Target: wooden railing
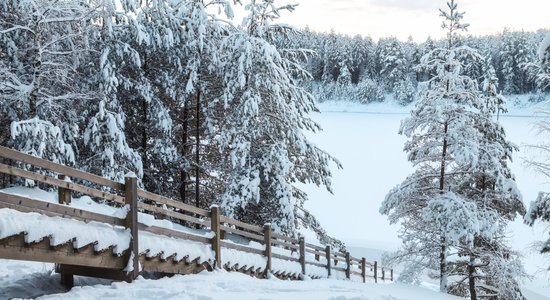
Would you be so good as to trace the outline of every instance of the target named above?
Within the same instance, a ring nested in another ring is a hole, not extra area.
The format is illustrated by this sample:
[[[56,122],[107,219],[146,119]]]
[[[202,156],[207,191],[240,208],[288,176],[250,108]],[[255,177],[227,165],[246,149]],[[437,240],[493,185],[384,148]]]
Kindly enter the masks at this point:
[[[249,224],[221,215],[218,206],[212,206],[210,210],[201,209],[137,188],[137,178],[127,177],[124,184],[112,181],[105,178],[55,163],[0,146],[0,158],[4,158],[4,163],[0,163],[0,173],[32,180],[58,188],[59,205],[4,193],[0,194],[0,208],[11,208],[23,212],[35,212],[50,216],[55,216],[89,222],[94,221],[129,228],[131,234],[130,249],[124,256],[127,264],[130,260],[133,269],[124,280],[131,281],[139,275],[139,230],[155,234],[203,243],[210,244],[215,254],[213,265],[217,268],[229,267],[223,264],[223,249],[225,248],[263,256],[268,260],[261,274],[276,273],[273,269],[273,258],[299,263],[301,267],[300,277],[307,275],[308,265],[325,268],[329,277],[337,271],[345,273],[347,279],[357,275],[365,282],[368,277],[375,281],[388,279],[393,280],[393,269],[387,279],[384,268],[379,269],[378,262],[369,262],[364,258],[356,258],[347,253],[333,251],[329,246],[322,247],[305,242],[304,238],[297,239],[273,232],[269,223],[261,227]],[[71,193],[78,193],[100,199],[109,205],[118,206],[127,205],[129,209],[126,218],[122,219],[70,207]],[[213,232],[213,237],[209,238],[176,230],[146,225],[138,223],[138,211],[152,213],[156,218],[163,217],[182,224],[193,225]],[[79,259],[83,266],[102,268],[113,268],[112,262],[90,258],[89,261]],[[230,235],[240,236],[262,245],[261,249],[257,247],[235,243],[225,239]],[[52,258],[45,255],[38,255],[29,259],[46,262],[68,263],[61,258]],[[58,176],[50,176],[18,168],[22,163]],[[3,258],[24,259],[14,252]],[[287,251],[274,251],[274,248],[281,248]],[[289,251],[298,255],[288,255]],[[70,180],[81,182],[76,184]],[[12,161],[9,165],[5,161]]]

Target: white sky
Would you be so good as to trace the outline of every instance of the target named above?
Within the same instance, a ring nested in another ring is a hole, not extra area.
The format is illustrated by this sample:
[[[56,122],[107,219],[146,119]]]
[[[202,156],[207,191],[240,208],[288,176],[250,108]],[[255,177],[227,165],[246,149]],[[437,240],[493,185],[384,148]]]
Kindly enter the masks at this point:
[[[328,32],[333,28],[335,32],[351,35],[359,34],[371,36],[376,42],[380,37],[393,36],[405,41],[410,34],[416,41],[423,41],[429,36],[435,38],[444,36],[444,32],[440,27],[442,19],[439,15],[438,8],[446,7],[446,0],[276,0],[276,4],[281,5],[295,3],[300,4],[293,13],[285,12],[280,21],[302,28],[307,25],[314,30]],[[532,31],[542,28],[550,29],[550,0],[458,0],[459,11],[465,11],[464,23],[470,23],[469,34],[480,35],[500,32],[506,27],[512,29]]]

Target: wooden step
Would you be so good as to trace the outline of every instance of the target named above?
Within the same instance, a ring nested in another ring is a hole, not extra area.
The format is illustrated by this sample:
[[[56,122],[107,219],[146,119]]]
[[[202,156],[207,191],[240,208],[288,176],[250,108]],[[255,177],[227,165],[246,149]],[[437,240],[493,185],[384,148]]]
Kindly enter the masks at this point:
[[[20,233],[0,240],[0,257],[7,259],[44,262],[72,265],[84,266],[115,269],[122,269],[128,264],[124,256],[117,256],[112,252],[113,248],[105,251],[95,251],[93,243],[80,248],[75,248],[72,241],[67,242],[56,246],[51,245],[49,237],[43,237],[40,241],[33,243],[25,243],[25,233]]]
[[[199,262],[199,257],[191,261],[187,259],[183,259],[178,261],[174,260],[174,256],[166,258],[162,258],[162,254],[159,254],[153,257],[148,257],[144,254],[139,256],[139,260],[143,271],[150,272],[168,274],[180,274],[184,275],[191,274],[196,274],[201,272],[205,270],[212,271],[213,269],[213,262]]]

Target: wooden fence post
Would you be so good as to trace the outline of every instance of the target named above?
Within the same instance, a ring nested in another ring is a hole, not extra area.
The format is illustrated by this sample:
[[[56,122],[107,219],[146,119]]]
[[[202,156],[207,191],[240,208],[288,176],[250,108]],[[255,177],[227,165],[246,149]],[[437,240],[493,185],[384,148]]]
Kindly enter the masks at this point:
[[[393,269],[391,269],[390,272],[390,281],[394,282],[393,281]]]
[[[349,281],[350,278],[351,272],[351,266],[350,253],[348,252],[345,253],[346,265],[347,263],[346,270],[346,277]]]
[[[299,256],[300,254],[299,260],[301,265],[302,275],[306,276],[306,272],[305,253],[305,239],[304,237],[300,237],[299,240],[299,252],[300,250]]]
[[[138,277],[140,272],[139,267],[139,248],[138,239],[139,241],[138,232],[138,218],[137,211],[138,213],[137,196],[137,177],[125,177],[125,203],[129,205],[130,209],[127,214],[126,221],[126,227],[130,229],[131,234],[131,238],[128,256],[129,262],[128,266],[132,266],[132,270],[127,273],[127,281],[131,282]]]
[[[374,278],[376,284],[377,282],[377,278],[378,280],[377,273],[377,261],[375,261],[374,264]]]
[[[218,206],[213,205],[211,208],[211,230],[213,231],[214,235],[211,241],[212,248],[215,253],[215,268],[222,268],[221,259],[221,244],[220,239],[221,241],[220,228],[220,210]]]
[[[328,277],[332,276],[331,275],[331,250],[330,246],[326,246],[326,255],[327,265]]]
[[[70,204],[71,200],[71,191],[67,189],[60,187],[58,189],[58,203],[61,204]],[[58,179],[62,180],[66,180],[67,177],[66,176],[62,174],[58,174]]]
[[[382,274],[382,281],[385,282],[385,270],[382,266],[381,270]]]
[[[265,255],[267,258],[267,263],[265,273],[266,278],[271,272],[272,270],[272,241],[271,243],[272,237],[272,231],[271,224],[265,224],[263,230],[264,228],[264,235],[265,251]]]
[[[361,274],[363,281],[364,284],[366,281],[366,259],[363,257],[361,261]]]
[[[74,276],[72,273],[66,272],[66,271],[62,264],[55,264],[55,271],[60,274],[61,285],[62,284],[67,290],[70,290],[73,286],[74,288]]]

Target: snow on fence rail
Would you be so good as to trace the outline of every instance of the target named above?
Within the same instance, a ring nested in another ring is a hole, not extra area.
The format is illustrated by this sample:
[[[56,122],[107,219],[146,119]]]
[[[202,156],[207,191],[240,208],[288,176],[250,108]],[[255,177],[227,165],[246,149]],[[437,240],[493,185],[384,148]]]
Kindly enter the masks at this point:
[[[139,256],[132,253],[139,253],[139,230],[151,234],[196,242],[209,245],[214,253],[213,267],[239,270],[258,275],[273,274],[277,276],[300,278],[307,276],[318,278],[334,276],[337,272],[349,279],[358,275],[365,283],[367,278],[371,278],[375,281],[389,279],[393,281],[393,269],[387,279],[384,268],[379,269],[377,261],[370,263],[364,258],[354,258],[349,253],[333,252],[329,246],[323,247],[305,242],[303,237],[298,239],[273,232],[269,224],[260,227],[229,218],[220,214],[219,208],[214,206],[209,210],[200,209],[138,188],[136,178],[126,176],[124,184],[112,181],[105,178],[55,163],[0,146],[0,158],[4,158],[0,166],[0,173],[4,174],[4,185],[8,174],[10,182],[16,176],[57,187],[59,204],[55,204],[3,193],[0,198],[0,208],[11,208],[25,213],[30,212],[39,213],[46,216],[74,219],[88,223],[93,221],[123,227],[130,231],[129,251],[125,251],[124,258],[128,262],[126,276],[123,280],[131,281],[139,275],[140,265]],[[127,205],[128,211],[124,219],[79,209],[69,206],[73,192],[101,199],[113,206]],[[138,222],[138,212],[150,212],[150,219],[162,217],[190,226],[197,226],[209,231],[210,236],[198,235],[170,228],[159,227],[150,222]],[[45,253],[31,258],[25,258],[19,254],[2,252],[4,258],[37,260],[46,262],[67,263],[74,269],[82,259],[74,260],[48,257]],[[256,258],[253,266],[239,266],[237,262],[231,260],[235,251],[240,251]],[[114,265],[107,259],[90,259],[79,264],[101,268],[108,268]],[[28,171],[17,167],[17,162],[48,171],[40,173]],[[235,242],[235,237],[248,239],[248,244]],[[76,179],[87,184],[74,183],[70,179]],[[57,174],[57,178],[43,174]],[[228,258],[224,265],[224,252]],[[157,271],[170,272],[170,270],[160,270],[152,268]]]

